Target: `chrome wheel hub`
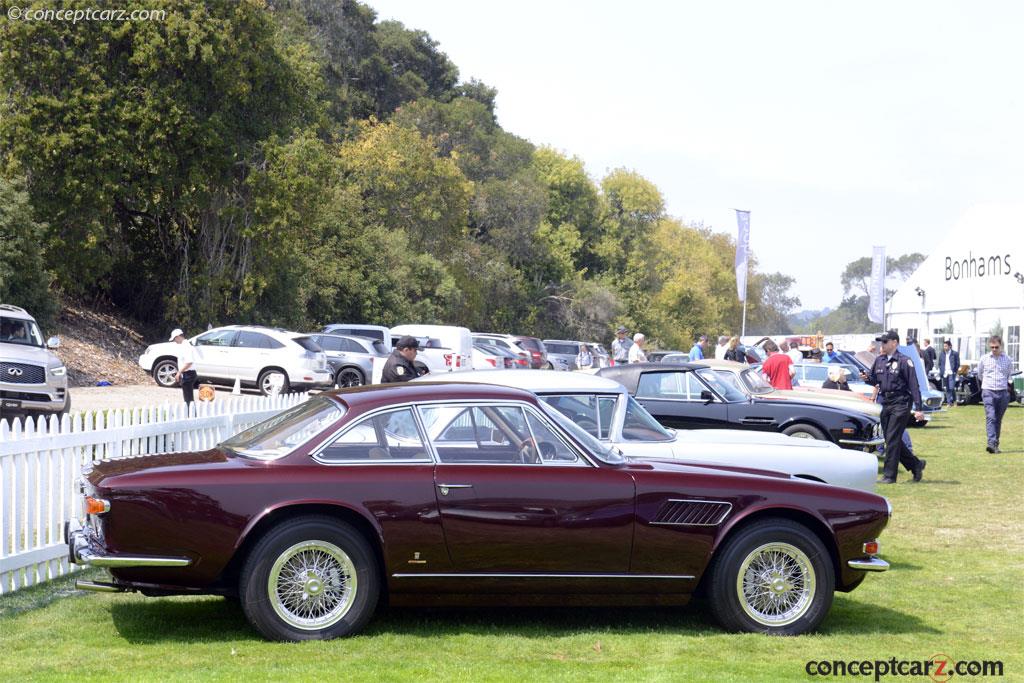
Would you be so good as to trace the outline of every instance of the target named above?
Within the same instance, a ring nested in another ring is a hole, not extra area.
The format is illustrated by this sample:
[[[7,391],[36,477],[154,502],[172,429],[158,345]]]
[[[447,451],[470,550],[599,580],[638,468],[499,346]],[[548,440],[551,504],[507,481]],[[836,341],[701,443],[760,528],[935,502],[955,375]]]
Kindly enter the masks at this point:
[[[336,545],[323,541],[314,540],[297,543],[280,554],[271,569],[267,589],[271,604],[280,618],[293,627],[304,630],[318,630],[330,626],[343,618],[352,606],[357,591],[357,580],[355,567],[348,555]]]
[[[816,587],[814,570],[809,557],[802,550],[788,543],[769,543],[756,548],[743,561],[738,572],[736,586],[737,596],[745,613],[761,625],[768,626],[783,626],[794,622],[807,613],[813,603]]]

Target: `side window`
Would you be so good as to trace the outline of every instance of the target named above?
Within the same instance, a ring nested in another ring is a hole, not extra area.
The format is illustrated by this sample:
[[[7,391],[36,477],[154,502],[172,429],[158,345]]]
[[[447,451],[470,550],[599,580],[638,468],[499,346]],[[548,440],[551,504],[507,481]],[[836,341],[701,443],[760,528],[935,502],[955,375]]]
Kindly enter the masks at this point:
[[[330,336],[326,336],[318,340],[319,345],[326,351],[335,352],[342,350],[341,339],[337,337]]]
[[[600,417],[598,439],[607,439],[610,437],[611,425],[614,418],[615,408],[618,399],[614,397],[599,397],[598,401],[599,405],[599,415]]]
[[[270,344],[270,338],[265,335],[259,333],[248,331],[240,331],[232,343],[234,347],[257,349],[264,348],[273,348]]]
[[[366,417],[350,427],[319,453],[318,458],[326,462],[413,461],[429,462],[430,458],[419,433],[412,410],[408,407]]]
[[[231,345],[233,339],[238,332],[235,330],[215,330],[199,336],[195,342],[195,346],[207,346],[226,347]]]
[[[686,399],[688,394],[685,384],[680,380],[685,376],[684,373],[670,372],[663,372],[659,373],[646,373],[641,376],[636,395],[640,398]]]
[[[532,445],[537,453],[531,454],[535,459],[538,455],[541,462],[555,464],[578,463],[579,459],[578,455],[542,421],[531,412],[527,412],[527,419],[534,441]],[[527,460],[532,456],[526,455]]]
[[[511,406],[461,406],[431,405],[419,407],[421,416],[439,459],[443,463],[456,464],[540,464],[542,456],[533,437],[522,408]]]
[[[824,382],[828,379],[827,374],[828,369],[827,366],[805,366],[803,369],[805,380],[818,381]]]
[[[362,353],[366,353],[366,350],[356,341],[349,339],[339,339],[336,341],[340,342],[340,350],[345,352]]]
[[[597,405],[597,397],[592,395],[567,395],[563,396],[545,396],[540,399],[560,412],[580,427],[595,437],[599,435],[600,423]]]

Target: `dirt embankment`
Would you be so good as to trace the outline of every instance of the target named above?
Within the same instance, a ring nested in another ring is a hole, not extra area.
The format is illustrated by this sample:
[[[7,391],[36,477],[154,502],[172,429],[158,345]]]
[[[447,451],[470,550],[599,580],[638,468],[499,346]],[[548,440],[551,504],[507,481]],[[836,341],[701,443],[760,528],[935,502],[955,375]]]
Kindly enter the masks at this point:
[[[107,313],[97,312],[75,304],[65,304],[60,314],[54,331],[60,338],[60,347],[55,351],[68,368],[69,386],[74,387],[96,386],[99,381],[106,381],[116,386],[152,383],[151,377],[138,366],[138,359],[147,346],[147,341],[134,323]]]

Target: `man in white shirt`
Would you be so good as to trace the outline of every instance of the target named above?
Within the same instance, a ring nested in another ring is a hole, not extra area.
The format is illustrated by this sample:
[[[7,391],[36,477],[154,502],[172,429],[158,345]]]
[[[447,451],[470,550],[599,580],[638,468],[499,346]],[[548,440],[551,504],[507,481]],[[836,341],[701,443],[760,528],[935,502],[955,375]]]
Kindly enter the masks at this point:
[[[184,400],[187,406],[193,402],[194,388],[198,378],[195,368],[195,350],[185,338],[182,330],[178,328],[171,332],[170,341],[177,343],[177,371],[175,381],[181,384]]]
[[[986,451],[995,454],[1000,453],[999,444],[1002,420],[1009,403],[1009,388],[1013,371],[1013,362],[1002,350],[1002,337],[994,335],[990,337],[988,343],[990,352],[981,357],[976,368],[976,373],[980,383],[986,419],[987,444]]]
[[[645,342],[645,335],[638,332],[633,336],[633,345],[629,348],[628,355],[628,363],[647,362],[647,357],[642,348]]]
[[[720,336],[718,339],[718,343],[715,349],[715,358],[720,360],[724,359],[726,351],[728,351],[729,338],[725,336]]]
[[[804,358],[802,353],[799,349],[797,343],[791,343],[787,355],[791,358],[794,363],[799,363],[803,362]]]

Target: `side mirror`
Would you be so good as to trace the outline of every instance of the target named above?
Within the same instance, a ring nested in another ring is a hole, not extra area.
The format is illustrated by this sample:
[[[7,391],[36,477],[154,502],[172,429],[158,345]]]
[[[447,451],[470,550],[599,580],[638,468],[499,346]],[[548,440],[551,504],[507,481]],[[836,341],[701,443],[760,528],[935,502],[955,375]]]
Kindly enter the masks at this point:
[[[700,396],[701,400],[705,401],[705,404],[711,404],[714,400],[714,396],[711,391],[704,389],[706,390],[702,390]]]
[[[55,349],[59,348],[60,344],[60,339],[56,336],[52,336],[47,340],[46,344],[47,348],[51,349]]]

